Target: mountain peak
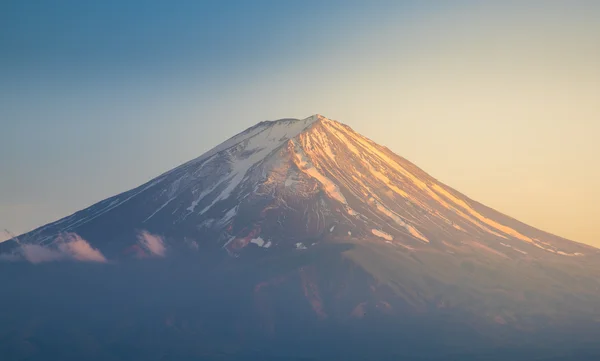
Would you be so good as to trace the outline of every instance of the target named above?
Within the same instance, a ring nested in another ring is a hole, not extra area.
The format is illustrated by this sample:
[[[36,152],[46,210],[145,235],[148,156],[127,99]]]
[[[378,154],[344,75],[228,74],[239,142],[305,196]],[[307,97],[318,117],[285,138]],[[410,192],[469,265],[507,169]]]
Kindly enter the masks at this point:
[[[325,121],[330,121],[335,122],[335,121],[320,114],[314,114],[305,118],[284,118],[273,120],[268,120],[262,121],[258,123],[254,126],[249,128],[250,129],[257,127],[264,126],[271,126],[279,124],[289,124],[287,125],[296,124],[302,124],[309,125],[320,122]],[[302,130],[306,130],[309,128],[307,127]]]
[[[324,120],[330,120],[330,119],[322,115],[317,113],[318,114],[315,114],[309,117],[310,118],[315,119],[315,121]]]

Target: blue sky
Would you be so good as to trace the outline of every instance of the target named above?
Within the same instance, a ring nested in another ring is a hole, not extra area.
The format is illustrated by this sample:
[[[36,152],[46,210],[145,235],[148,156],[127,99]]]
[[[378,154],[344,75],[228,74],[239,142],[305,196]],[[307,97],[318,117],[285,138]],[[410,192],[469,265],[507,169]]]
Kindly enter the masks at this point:
[[[197,156],[228,137],[262,120],[306,116],[317,113],[342,121],[411,160],[445,182],[475,198],[534,225],[586,242],[600,238],[591,220],[583,216],[600,198],[594,184],[600,183],[600,172],[590,154],[600,153],[592,134],[599,129],[596,96],[600,94],[598,4],[591,1],[512,1],[496,2],[474,1],[254,1],[71,1],[4,1],[0,3],[0,130],[0,227],[20,233],[73,212],[109,196],[131,188],[175,166]],[[543,201],[552,195],[557,204],[551,212]],[[563,185],[577,182],[581,191],[565,190]],[[547,158],[561,164],[560,176],[556,178],[556,167]]]
[[[49,75],[75,77],[82,74],[86,77],[111,74],[115,76],[135,75],[147,77],[153,72],[174,74],[191,71],[196,75],[213,79],[285,62],[309,58],[317,52],[330,51],[334,41],[347,41],[359,33],[378,26],[384,21],[399,21],[419,7],[414,4],[399,1],[375,2],[337,1],[176,1],[83,1],[3,1],[2,21],[3,31],[2,45],[5,52],[2,58],[3,65],[32,77],[34,70],[45,76]],[[397,16],[390,16],[390,11]]]

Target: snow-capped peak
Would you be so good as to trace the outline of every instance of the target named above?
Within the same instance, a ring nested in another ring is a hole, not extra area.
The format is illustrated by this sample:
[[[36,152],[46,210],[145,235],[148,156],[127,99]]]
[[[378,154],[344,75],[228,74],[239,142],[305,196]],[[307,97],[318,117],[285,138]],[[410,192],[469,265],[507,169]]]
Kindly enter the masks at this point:
[[[543,252],[561,256],[578,256],[586,253],[589,249],[516,224],[508,218],[476,204],[461,194],[442,184],[408,161],[337,121],[316,114],[303,119],[284,119],[260,122],[218,145],[199,157],[172,170],[137,188],[106,200],[64,219],[32,232],[30,237],[40,243],[50,242],[55,234],[65,231],[83,231],[96,228],[97,221],[107,225],[109,217],[127,217],[131,229],[147,227],[185,236],[190,239],[203,238],[225,246],[230,253],[239,253],[255,239],[269,240],[275,249],[284,243],[317,238],[322,234],[341,234],[374,239],[372,229],[390,235],[392,244],[411,250],[447,247],[452,252],[469,249],[487,250],[498,255],[514,248],[522,250],[517,256]],[[334,224],[336,232],[327,232]]]

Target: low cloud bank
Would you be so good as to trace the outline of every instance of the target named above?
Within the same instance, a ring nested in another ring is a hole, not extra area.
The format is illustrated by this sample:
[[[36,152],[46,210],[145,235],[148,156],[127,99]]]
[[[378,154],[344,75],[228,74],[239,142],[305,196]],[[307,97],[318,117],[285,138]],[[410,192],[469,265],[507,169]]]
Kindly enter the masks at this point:
[[[33,264],[56,261],[69,260],[83,262],[91,262],[104,263],[107,261],[103,254],[98,250],[94,248],[85,240],[75,233],[66,233],[58,236],[52,243],[47,246],[43,246],[34,244],[21,244],[15,253],[1,255],[0,260],[8,260],[13,261],[19,258],[19,255],[27,261]]]
[[[153,255],[160,257],[164,257],[166,252],[166,248],[162,237],[158,235],[152,234],[144,230],[139,232],[137,236],[138,242],[145,250],[149,252]]]

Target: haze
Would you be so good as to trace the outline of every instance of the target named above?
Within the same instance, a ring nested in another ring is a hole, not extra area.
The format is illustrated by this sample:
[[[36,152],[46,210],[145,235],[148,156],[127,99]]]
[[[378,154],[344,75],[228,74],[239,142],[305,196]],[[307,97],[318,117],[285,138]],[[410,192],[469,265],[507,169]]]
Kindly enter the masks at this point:
[[[0,6],[0,150],[0,226],[18,234],[67,215],[104,198],[129,189],[200,154],[229,137],[262,120],[294,117],[301,118],[317,113],[342,122],[406,158],[445,183],[498,210],[534,226],[574,240],[600,246],[600,231],[595,225],[600,193],[600,146],[596,139],[600,131],[600,4],[592,1],[507,1],[401,2],[319,2],[307,1],[297,4],[265,1],[226,6],[220,2],[181,2],[177,8],[167,2],[113,1],[86,4],[73,0],[54,5],[7,1]]]

